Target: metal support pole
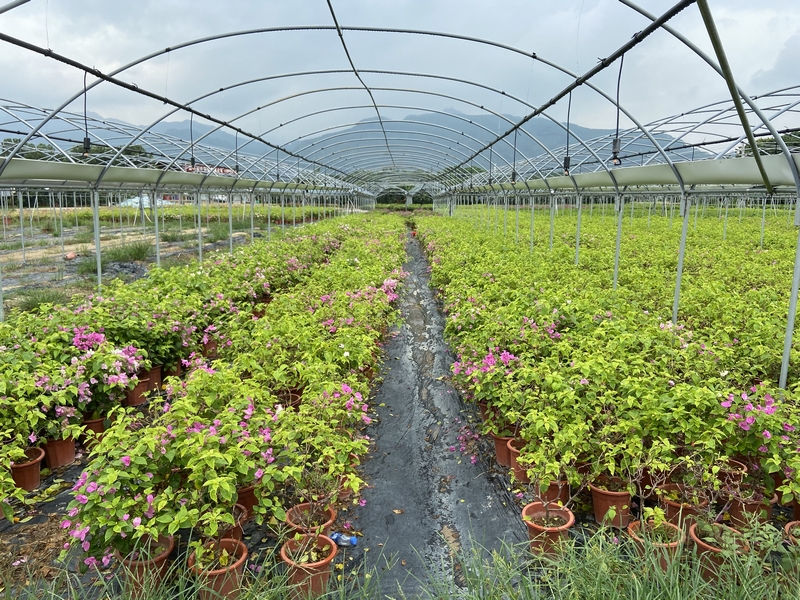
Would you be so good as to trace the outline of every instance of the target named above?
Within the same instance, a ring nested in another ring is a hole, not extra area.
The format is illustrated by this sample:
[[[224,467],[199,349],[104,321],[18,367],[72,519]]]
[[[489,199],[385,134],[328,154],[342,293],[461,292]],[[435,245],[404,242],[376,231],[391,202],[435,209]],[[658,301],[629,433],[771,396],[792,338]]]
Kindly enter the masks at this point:
[[[20,216],[21,247],[22,253],[22,260],[23,266],[26,262],[25,238],[24,231],[24,221],[23,200],[22,191],[18,189],[18,200]]]
[[[798,238],[796,246],[792,284],[788,316],[784,340],[784,344],[779,382],[779,389],[786,389],[790,356],[791,352],[797,307],[798,299],[798,291],[800,288],[800,230],[798,230]]]
[[[504,203],[504,226],[503,230],[504,234],[504,238],[507,238],[507,227],[508,205],[508,196],[507,192],[503,193]]]
[[[673,325],[677,325],[677,320],[682,279],[684,263],[687,235],[688,235],[688,224],[691,201],[689,196],[682,194],[680,206],[683,219],[682,231],[681,236],[678,261],[675,292],[673,301],[672,320]]]
[[[272,197],[271,190],[267,195],[267,199],[268,225],[268,242],[272,241],[271,240],[271,207],[272,201],[271,203]]]
[[[624,198],[619,194],[617,194],[616,199],[615,206],[617,213],[617,228],[615,249],[614,268],[612,290],[617,290],[619,267],[621,240],[621,236],[623,221]]]
[[[580,241],[581,231],[582,207],[582,198],[580,194],[576,194],[577,212],[577,219],[576,238],[575,255],[574,264],[577,266],[579,263]]]
[[[516,219],[515,223],[516,233],[515,232],[516,243],[519,244],[519,206],[518,199],[515,192],[514,198],[515,202],[515,219]]]
[[[531,208],[530,229],[530,253],[532,254],[534,250],[534,225],[535,203],[535,196],[529,194],[529,199]]]
[[[555,205],[556,199],[552,194],[550,197],[550,221],[549,244],[549,250],[552,252],[553,247],[554,231]]]
[[[96,256],[98,294],[101,292],[102,280],[102,260],[100,238],[99,202],[99,191],[95,188],[92,193],[92,204],[94,231],[94,236]]]
[[[227,195],[228,204],[229,238],[229,252],[232,256],[233,252],[233,224],[232,201],[232,194],[229,192]]]
[[[198,260],[202,265],[203,259],[203,248],[202,225],[202,203],[201,194],[199,190],[195,193],[195,197],[197,205],[197,222],[198,244]]]
[[[254,242],[254,221],[255,199],[255,194],[251,193],[250,196],[250,222],[251,242],[251,246]]]
[[[725,205],[724,217],[723,234],[723,241],[725,241],[726,240],[727,228],[728,217],[729,205],[727,197],[724,201]]]
[[[153,201],[152,199],[154,213],[155,237],[156,266],[160,268],[160,243],[159,224],[158,201],[158,191],[155,187],[153,190]]]
[[[763,249],[763,245],[765,226],[766,212],[767,202],[767,198],[765,197],[762,203],[762,218],[761,222],[760,235],[759,248]]]
[[[694,226],[694,231],[698,230],[697,229],[697,225],[699,206],[700,202],[695,202]]]

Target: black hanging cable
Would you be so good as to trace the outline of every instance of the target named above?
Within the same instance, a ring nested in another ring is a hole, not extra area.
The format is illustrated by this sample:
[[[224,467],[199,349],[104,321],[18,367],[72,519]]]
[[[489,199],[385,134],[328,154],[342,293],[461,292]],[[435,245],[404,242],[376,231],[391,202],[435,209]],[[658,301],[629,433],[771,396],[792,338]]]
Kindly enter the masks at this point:
[[[238,153],[238,131],[236,131],[235,134],[235,171],[238,175],[239,172]]]
[[[196,162],[194,154],[193,130],[193,112],[190,115],[190,146],[191,154],[190,163],[193,170],[195,168]]]
[[[517,131],[515,128],[514,133],[513,155],[512,164],[512,170],[511,179],[512,183],[515,183],[517,178],[516,166],[517,138]]]
[[[566,139],[566,154],[564,158],[564,162],[563,166],[564,170],[564,175],[568,177],[569,173],[571,160],[569,153],[570,133],[571,105],[572,93],[570,90],[568,100],[567,126]]]
[[[488,182],[489,185],[492,185],[493,181],[492,179],[493,159],[493,147],[490,147],[489,169],[489,173]]]
[[[83,156],[88,157],[91,150],[91,141],[88,135],[88,128],[87,105],[87,73],[85,70],[84,75],[84,116],[85,136],[83,140]]]
[[[612,143],[612,163],[615,167],[621,165],[621,159],[619,155],[621,148],[621,142],[619,136],[620,104],[619,105],[620,97],[620,93],[621,77],[623,69],[624,59],[624,52],[620,58],[620,65],[616,93],[616,130],[615,137]]]
[[[334,9],[332,5],[331,0],[327,0],[328,7],[348,61],[356,77],[370,97],[378,119],[378,122],[382,131],[390,160],[393,166],[396,167],[395,160],[391,150],[387,134],[381,114],[370,87],[363,80],[351,57],[349,50],[344,39],[342,29],[339,24]]]

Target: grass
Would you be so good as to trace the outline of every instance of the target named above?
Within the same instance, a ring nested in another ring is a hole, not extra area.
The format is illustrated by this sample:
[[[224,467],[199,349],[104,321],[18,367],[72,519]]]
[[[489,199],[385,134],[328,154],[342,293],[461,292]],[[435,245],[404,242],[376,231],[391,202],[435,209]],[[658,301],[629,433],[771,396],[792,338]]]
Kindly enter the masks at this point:
[[[61,305],[67,304],[70,299],[69,295],[62,289],[52,288],[33,288],[24,290],[17,296],[15,304],[18,310],[28,312],[35,310],[42,304]]]
[[[153,244],[149,241],[139,241],[111,248],[103,252],[103,261],[108,260],[108,262],[123,262],[146,261],[153,254],[154,250]]]
[[[451,548],[451,555],[429,565],[426,573],[413,573],[407,581],[416,589],[411,596],[402,590],[381,590],[381,577],[397,566],[396,557],[372,556],[353,571],[346,551],[341,551],[335,560],[326,599],[369,600],[383,598],[426,600],[753,600],[800,600],[800,548],[789,550],[789,560],[783,566],[765,561],[754,554],[730,557],[715,581],[705,581],[701,574],[700,562],[687,544],[679,560],[668,561],[665,570],[660,566],[661,554],[648,545],[640,555],[636,545],[622,533],[608,529],[598,531],[587,537],[573,537],[556,557],[540,557],[529,554],[527,542],[513,545],[502,544],[490,551],[466,538],[464,550]],[[286,599],[289,588],[276,549],[249,558],[241,600]],[[86,594],[74,574],[62,568],[51,582],[37,581],[31,575],[22,589],[15,589],[6,573],[4,600],[60,600],[84,598]],[[189,600],[194,598],[199,585],[186,571],[181,560],[173,563],[167,585],[147,590],[144,596],[150,600]],[[122,584],[119,569],[115,574],[98,576],[94,587],[98,597],[130,599],[130,592],[117,593]]]

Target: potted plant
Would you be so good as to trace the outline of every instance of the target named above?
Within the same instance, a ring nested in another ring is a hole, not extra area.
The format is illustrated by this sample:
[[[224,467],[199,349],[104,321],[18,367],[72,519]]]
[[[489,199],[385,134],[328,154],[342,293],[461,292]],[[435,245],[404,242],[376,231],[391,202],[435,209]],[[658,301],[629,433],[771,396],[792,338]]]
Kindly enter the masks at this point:
[[[215,600],[219,598],[235,598],[239,596],[244,573],[244,564],[248,556],[247,546],[240,540],[223,538],[196,545],[188,560],[189,569],[196,575],[201,586],[197,596],[199,600]]]
[[[537,553],[552,554],[557,550],[559,545],[568,539],[568,531],[574,524],[575,518],[572,512],[564,506],[558,505],[552,506],[550,502],[532,502],[522,508],[522,518],[527,527],[532,552]]]
[[[647,550],[652,548],[658,557],[661,568],[666,571],[672,561],[676,559],[681,549],[686,537],[683,529],[667,521],[664,511],[658,507],[654,508],[645,507],[642,512],[643,519],[631,522],[627,528],[628,535],[637,543],[637,547],[641,555],[645,555]]]
[[[737,530],[718,523],[710,523],[704,520],[698,520],[689,527],[689,535],[695,546],[695,550],[700,560],[702,577],[707,581],[715,581],[720,569],[724,566],[726,559],[736,553],[746,552],[749,548],[747,542],[743,540],[741,532]]]
[[[337,554],[338,549],[335,543],[325,535],[301,534],[297,533],[286,541],[281,548],[280,553],[282,560],[287,564],[287,582],[292,588],[290,593],[293,599],[304,599],[315,598],[325,593],[331,572],[331,565]]]

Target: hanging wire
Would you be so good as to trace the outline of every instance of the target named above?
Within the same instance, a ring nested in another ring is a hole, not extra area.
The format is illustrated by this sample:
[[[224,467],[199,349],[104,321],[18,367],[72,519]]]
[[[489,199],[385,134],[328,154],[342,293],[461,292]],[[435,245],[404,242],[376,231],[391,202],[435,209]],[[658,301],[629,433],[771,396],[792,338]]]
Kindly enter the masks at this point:
[[[516,165],[517,141],[517,131],[515,128],[514,135],[513,153],[512,166],[512,170],[511,179],[512,183],[515,183],[517,178]]]
[[[235,171],[238,176],[239,171],[238,154],[238,131],[236,131],[235,134]]]
[[[621,159],[619,155],[621,148],[621,142],[619,138],[620,103],[619,105],[620,97],[621,76],[622,74],[625,54],[623,53],[620,58],[620,65],[616,93],[616,130],[615,137],[612,143],[612,163],[615,167],[621,165]]]
[[[190,163],[193,170],[195,168],[196,162],[194,154],[193,130],[193,113],[190,113],[190,144],[191,154]]]
[[[85,136],[83,142],[83,156],[88,158],[91,148],[91,141],[88,134],[87,100],[87,73],[88,72],[84,71],[84,116]]]

